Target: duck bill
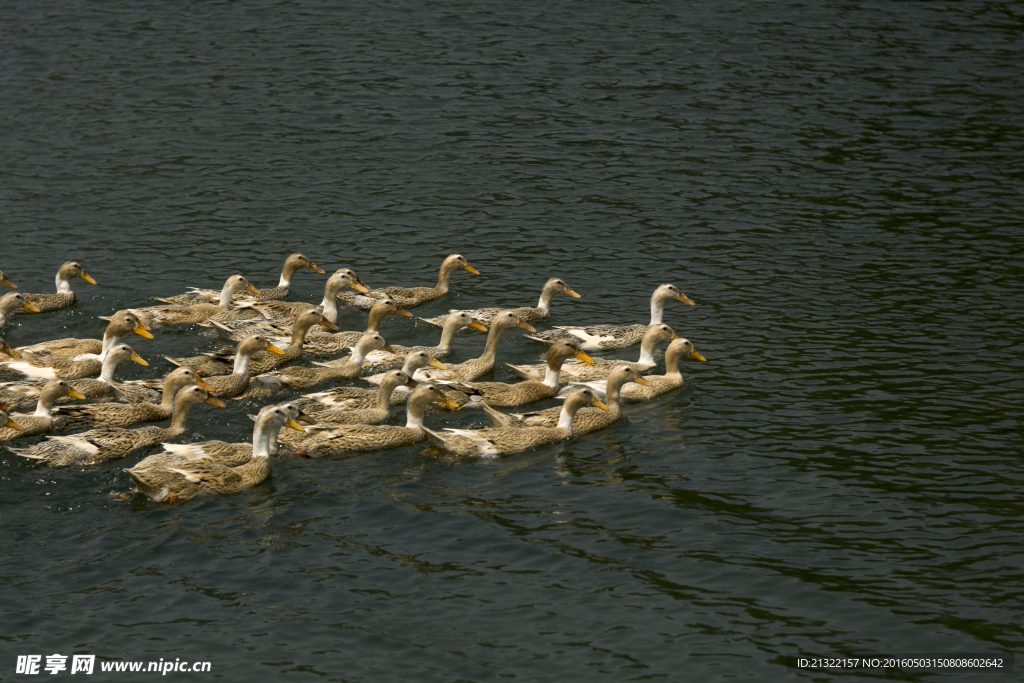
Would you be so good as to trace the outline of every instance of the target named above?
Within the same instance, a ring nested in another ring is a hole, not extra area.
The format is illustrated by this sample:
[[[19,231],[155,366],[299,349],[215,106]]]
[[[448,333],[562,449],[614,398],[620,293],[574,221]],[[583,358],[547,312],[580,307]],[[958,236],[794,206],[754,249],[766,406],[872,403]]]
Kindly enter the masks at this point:
[[[316,422],[313,418],[301,411],[300,410],[298,415],[295,419],[299,422],[312,425],[316,424]]]
[[[323,274],[326,272],[322,269],[311,262],[305,267],[309,270],[319,274]]]
[[[430,367],[432,367],[443,370],[447,370],[447,366],[441,362],[431,357],[429,364]]]
[[[264,350],[278,355],[284,355],[285,353],[283,350],[272,344],[268,342],[264,348]]]
[[[393,355],[399,355],[395,350],[390,344],[385,343],[383,347],[382,346],[382,350]]]
[[[596,397],[594,398],[591,405],[604,411],[608,411],[609,410],[608,406]]]
[[[407,310],[402,308],[396,308],[395,313],[401,316],[409,318],[413,317],[413,314]]]
[[[467,264],[468,265],[464,266],[464,269],[472,274],[476,275],[480,275],[479,271],[475,268],[467,263]]]
[[[80,275],[81,279],[92,285],[96,285],[97,283],[88,273],[84,272]]]
[[[12,420],[9,417],[4,425],[5,428],[9,428],[13,429],[17,431],[23,431],[24,428],[20,425]]]
[[[441,405],[451,410],[458,410],[459,406],[454,402],[446,396],[442,395],[438,400]]]
[[[690,356],[695,358],[700,361],[706,362],[706,358],[699,352],[695,349],[689,353]]]
[[[680,293],[676,300],[692,306],[696,304],[688,297],[684,294]]]
[[[69,392],[68,396],[74,399],[81,400],[85,400],[86,397],[79,392],[72,388]]]
[[[133,331],[133,333],[147,339],[154,339],[153,335],[149,332],[150,331],[139,322],[136,327]]]
[[[636,380],[634,380],[635,382],[644,386],[651,386],[651,383],[641,376],[638,376]]]
[[[1,283],[11,288],[16,289],[19,287],[5,276],[0,276],[0,283]]]
[[[195,384],[203,388],[209,392],[213,392],[214,391],[213,387],[201,379],[197,377],[196,383]]]
[[[576,358],[586,363],[590,364],[594,364],[595,361],[587,354],[580,350],[575,354],[575,358]]]
[[[226,404],[222,401],[214,396],[209,396],[204,402],[219,408],[226,408]]]
[[[411,378],[403,385],[410,388],[415,388],[420,385],[418,381]]]
[[[288,427],[294,430],[305,433],[306,430],[297,422],[293,419],[289,418],[285,423],[284,426]]]
[[[148,362],[146,361],[140,356],[137,353],[133,352],[130,360],[139,364],[143,366],[149,366]]]
[[[28,310],[35,313],[39,313],[40,312],[39,308],[30,302],[26,302],[23,307]]]
[[[328,320],[324,319],[319,323],[319,325],[328,329],[332,331],[338,331],[338,326]]]
[[[361,281],[357,279],[357,280],[349,285],[349,287],[361,293],[366,293],[370,291],[370,288]]]
[[[563,291],[563,293],[573,298],[581,298],[581,295],[580,295],[569,287],[566,287]]]
[[[524,330],[528,332],[535,333],[536,329],[524,321],[520,321],[516,326],[517,327]]]
[[[254,294],[258,294],[259,290],[252,285],[251,283],[247,283],[244,289],[249,292]]]
[[[15,360],[20,360],[21,358],[19,353],[12,348],[5,342],[0,343],[0,351]]]
[[[470,328],[480,331],[484,332],[488,332],[488,328],[486,327],[477,320],[473,319],[469,325]]]

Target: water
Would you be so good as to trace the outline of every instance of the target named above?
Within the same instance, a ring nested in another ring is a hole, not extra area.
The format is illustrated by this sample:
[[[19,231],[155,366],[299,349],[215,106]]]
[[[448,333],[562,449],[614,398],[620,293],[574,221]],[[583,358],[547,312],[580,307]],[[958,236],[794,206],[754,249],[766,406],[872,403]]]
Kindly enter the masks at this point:
[[[483,275],[456,274],[450,295],[415,311],[430,316],[452,307],[531,304],[547,276],[562,276],[584,299],[556,298],[550,323],[643,322],[654,286],[674,282],[699,305],[671,305],[665,320],[710,360],[684,363],[685,389],[627,410],[628,423],[502,460],[450,463],[424,456],[422,447],[329,460],[276,462],[272,480],[246,494],[170,507],[110,496],[129,489],[123,461],[89,469],[41,470],[3,453],[3,677],[13,678],[15,655],[80,652],[121,660],[208,659],[223,679],[288,672],[295,680],[771,680],[789,675],[782,657],[799,652],[826,654],[1021,652],[1021,286],[1022,11],[1019,5],[932,2],[841,4],[440,2],[343,7],[324,2],[172,3],[7,3],[0,7],[0,200],[5,238],[0,268],[26,291],[50,291],[56,266],[73,257],[101,283],[78,283],[79,305],[62,313],[20,318],[2,334],[13,344],[102,333],[98,315],[243,273],[259,286],[274,286],[283,256],[300,250],[327,270],[352,266],[369,285],[432,284],[445,254],[462,252]],[[153,376],[170,368],[160,354],[187,355],[213,344],[194,328],[129,341],[153,365],[123,369],[124,377]],[[250,404],[199,408],[190,424],[197,438],[248,439]],[[381,329],[388,341],[425,343],[438,333],[390,315]],[[542,350],[514,330],[502,341],[498,362],[532,361]],[[303,272],[292,297],[317,302],[323,279]],[[459,336],[457,358],[477,356],[481,335]],[[479,414],[461,414],[434,425],[475,425]],[[364,316],[349,311],[342,328],[359,329]],[[982,680],[967,674],[914,680]]]

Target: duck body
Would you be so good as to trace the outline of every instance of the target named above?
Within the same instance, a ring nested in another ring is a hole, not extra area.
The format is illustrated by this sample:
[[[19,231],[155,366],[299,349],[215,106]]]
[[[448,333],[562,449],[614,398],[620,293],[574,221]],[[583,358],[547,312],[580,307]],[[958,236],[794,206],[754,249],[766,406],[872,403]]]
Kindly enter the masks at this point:
[[[379,351],[369,353],[364,363],[364,368],[372,374],[380,373],[393,368],[402,367],[411,354],[422,353],[433,359],[445,357],[451,354],[451,343],[455,333],[468,327],[486,332],[489,330],[481,324],[465,311],[453,311],[446,317],[441,339],[437,346],[411,346],[393,345],[395,354]]]
[[[684,379],[680,370],[679,363],[681,356],[688,355],[702,361],[707,360],[694,349],[692,343],[685,339],[679,338],[671,342],[665,354],[666,371],[664,375],[647,375],[642,378],[649,384],[627,383],[621,388],[620,401],[627,403],[643,402],[651,400],[660,395],[684,386]],[[604,384],[601,380],[582,383],[593,390],[598,396],[603,395],[605,388]],[[575,384],[562,390],[566,394]]]
[[[303,255],[297,253],[289,256],[286,260],[282,270],[278,286],[274,288],[260,290],[255,288],[232,292],[228,305],[249,301],[271,301],[283,299],[290,294],[290,283],[295,273],[302,269],[322,274],[324,272]],[[220,301],[224,290],[217,290],[192,287],[185,294],[169,297],[153,297],[157,300],[172,305],[189,306]]]
[[[361,390],[362,396],[338,400],[336,390],[311,395],[294,402],[310,415],[317,425],[328,425],[351,424],[373,425],[381,423],[389,417],[391,396],[395,388],[402,386],[415,387],[406,373],[400,370],[392,370],[387,375],[376,392]],[[320,401],[313,397],[323,398],[332,402]],[[316,431],[318,427],[312,427],[306,431]]]
[[[340,294],[339,298],[343,303],[360,308],[370,308],[377,299],[389,298],[395,300],[402,308],[409,308],[439,298],[448,292],[450,279],[454,271],[458,269],[463,269],[475,275],[480,275],[478,271],[468,263],[465,258],[457,254],[452,254],[443,261],[440,270],[437,285],[433,287],[388,287],[372,290],[362,295],[353,295],[346,293]]]
[[[65,357],[56,357],[40,360],[8,361],[0,364],[0,381],[48,381],[52,379],[78,380],[99,374],[103,380],[109,383],[117,366],[126,359],[148,367],[148,363],[126,344],[120,344],[111,349],[101,361],[98,357],[89,357],[81,360]]]
[[[126,310],[116,313],[112,316],[101,340],[89,339],[66,338],[42,342],[37,344],[19,347],[18,351],[28,359],[45,363],[52,358],[68,358],[78,360],[102,360],[106,351],[119,343],[129,332],[150,340],[154,337],[138,318]]]
[[[489,325],[497,314],[504,310],[512,310],[522,322],[530,322],[547,318],[550,314],[550,304],[554,294],[561,293],[574,298],[581,298],[579,294],[574,291],[562,280],[558,278],[551,278],[544,284],[537,306],[506,309],[495,307],[468,309],[465,312],[484,325]],[[439,316],[434,318],[420,318],[426,322],[438,326],[443,326],[446,321],[446,316]]]
[[[37,308],[39,312],[47,312],[72,307],[76,301],[76,294],[72,291],[70,283],[72,279],[77,277],[93,285],[98,283],[90,276],[78,262],[67,262],[61,266],[56,275],[56,286],[57,292],[52,294],[27,294],[26,299]]]
[[[52,380],[46,384],[41,393],[35,413],[31,415],[14,414],[10,416],[21,428],[0,427],[0,442],[5,442],[17,439],[60,430],[67,421],[66,416],[53,414],[54,405],[58,399],[67,396],[77,399],[85,398],[73,389],[67,380]]]
[[[215,315],[230,310],[231,304],[231,297],[237,292],[244,290],[255,292],[255,288],[241,275],[234,275],[227,280],[224,287],[221,291],[219,302],[208,302],[189,305],[173,304],[132,309],[128,310],[146,325],[155,325],[162,326],[203,322]]]

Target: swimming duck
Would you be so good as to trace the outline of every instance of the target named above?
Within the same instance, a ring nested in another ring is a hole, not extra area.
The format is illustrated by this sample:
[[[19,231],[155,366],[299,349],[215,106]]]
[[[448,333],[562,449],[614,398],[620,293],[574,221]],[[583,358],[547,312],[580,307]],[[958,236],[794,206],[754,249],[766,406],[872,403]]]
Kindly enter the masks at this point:
[[[640,356],[636,363],[617,359],[598,359],[591,365],[571,361],[564,364],[562,376],[562,382],[576,382],[603,381],[616,367],[627,365],[642,373],[653,368],[658,364],[653,355],[660,345],[671,342],[678,338],[672,329],[663,323],[648,327],[642,339]],[[520,376],[530,379],[539,379],[543,365],[512,365],[508,366]],[[691,346],[688,354],[702,362],[705,358]]]
[[[466,403],[477,404],[482,401],[493,407],[508,407],[521,405],[553,397],[558,394],[561,370],[565,361],[573,357],[585,363],[594,363],[593,359],[579,349],[577,345],[569,341],[563,341],[552,345],[547,352],[546,373],[542,381],[530,380],[513,384],[498,382],[470,382],[448,383],[441,380],[435,380],[443,388],[450,386],[464,397],[460,401],[457,397],[454,402],[462,405]],[[473,389],[472,395],[462,393],[466,388]]]
[[[555,426],[499,428],[488,428],[476,430],[448,429],[439,433],[425,428],[428,437],[434,445],[464,457],[494,457],[517,453],[552,442],[567,439],[573,435],[573,419],[582,407],[591,406],[603,411],[609,411],[608,407],[596,397],[592,390],[586,387],[577,387],[569,394],[559,414],[559,418]]]
[[[564,339],[574,339],[585,351],[602,351],[626,348],[641,341],[648,326],[662,323],[665,304],[670,301],[677,301],[692,305],[696,305],[672,284],[663,284],[656,289],[651,298],[651,316],[649,325],[631,325],[623,326],[601,325],[583,327],[571,326],[556,326],[555,329],[528,336],[528,338],[547,344]]]
[[[337,326],[326,320],[318,308],[309,308],[295,317],[289,342],[282,353],[259,351],[253,356],[249,368],[250,374],[255,374],[268,372],[283,364],[302,357],[303,344],[310,328],[317,324],[337,331]],[[186,358],[164,357],[174,365],[191,368],[202,372],[209,376],[216,376],[232,373],[235,349],[228,347],[219,351]]]
[[[440,370],[446,370],[447,366],[433,358],[428,352],[421,350],[408,353],[405,357],[401,370],[411,378],[415,376],[416,372],[422,368],[431,367]],[[411,392],[408,388],[400,386],[391,394],[391,406],[405,405]],[[379,373],[360,378],[372,384],[380,385],[387,373]],[[337,391],[342,388],[338,388],[330,391]]]
[[[24,295],[20,293],[8,293],[0,298],[0,330],[4,327],[8,321],[8,317],[21,310],[25,310],[36,313],[40,312],[40,309],[26,299]]]
[[[251,300],[238,302],[236,309],[212,317],[211,320],[220,322],[259,319],[272,321],[280,326],[286,326],[300,313],[306,310],[318,308],[329,322],[337,324],[338,319],[337,294],[347,287],[363,292],[370,290],[359,279],[351,269],[343,268],[335,272],[326,282],[323,300],[318,306],[305,302]]]
[[[666,351],[665,357],[666,371],[664,375],[644,375],[648,385],[632,383],[623,385],[619,400],[629,403],[649,401],[657,396],[684,385],[684,380],[679,367],[679,361],[682,355],[693,355],[695,351],[692,344],[686,339],[680,338],[673,341]],[[603,394],[605,382],[599,381],[581,383],[581,385],[590,387],[599,395]],[[574,385],[562,389],[562,393],[572,389]],[[701,354],[699,360],[705,360]]]
[[[310,389],[324,382],[345,379],[353,379],[359,376],[362,368],[362,362],[366,354],[373,350],[390,348],[378,332],[366,332],[358,342],[349,357],[327,363],[315,363],[316,367],[305,367],[293,366],[256,376],[248,390],[241,398],[256,397],[265,398],[285,389],[299,390]]]
[[[288,447],[298,454],[310,457],[320,457],[331,454],[355,452],[377,451],[411,445],[422,441],[426,436],[423,426],[423,419],[428,405],[435,401],[446,404],[447,400],[437,387],[429,383],[422,383],[413,390],[407,405],[407,420],[404,427],[380,425],[343,426],[317,433],[300,441],[288,443]]]
[[[63,414],[53,415],[53,410],[57,400],[66,396],[80,400],[86,398],[75,391],[67,380],[57,379],[49,382],[45,385],[40,394],[36,409],[33,415],[24,415],[16,414],[12,416],[21,429],[5,428],[0,428],[0,442],[3,442],[53,431],[59,431],[68,420]]]
[[[233,292],[229,303],[236,303],[249,299],[263,301],[283,299],[290,293],[290,281],[298,270],[305,269],[321,274],[325,272],[314,264],[304,255],[296,253],[291,255],[286,259],[277,288],[261,290],[254,288]],[[190,288],[190,291],[184,294],[170,297],[153,297],[154,299],[168,304],[188,306],[199,304],[206,304],[223,300],[223,290],[217,290],[197,288]]]
[[[153,339],[153,335],[139,320],[135,315],[126,310],[122,310],[111,316],[102,340],[69,338],[57,339],[21,347],[17,350],[32,359],[40,360],[50,357],[75,357],[87,354],[96,356],[95,360],[102,360],[103,355],[111,348],[120,343],[122,338],[131,332],[146,339]]]
[[[649,383],[633,368],[626,366],[618,366],[606,380],[604,402],[609,410],[601,411],[581,410],[576,416],[573,423],[574,434],[586,434],[609,426],[622,416],[619,400],[622,387],[628,382],[634,382],[645,386]],[[517,414],[508,414],[492,409],[485,403],[481,406],[493,426],[507,428],[542,426],[555,426],[560,418],[561,412],[558,407],[548,409],[533,413]]]
[[[236,397],[246,391],[252,379],[250,371],[250,365],[254,354],[260,351],[266,351],[283,356],[284,351],[272,344],[263,335],[252,335],[239,342],[234,359],[232,374],[206,378],[205,382],[212,387],[211,395],[219,397]]]
[[[363,295],[354,295],[347,293],[340,294],[339,299],[344,303],[361,308],[368,308],[372,306],[375,299],[388,298],[394,299],[402,307],[412,307],[438,298],[449,292],[449,283],[452,273],[458,269],[463,269],[475,275],[479,275],[479,271],[470,265],[465,258],[457,254],[451,254],[443,261],[439,271],[438,284],[434,287],[416,287],[412,288],[394,287],[387,287],[370,291]]]
[[[128,403],[100,403],[77,406],[60,407],[59,413],[65,420],[59,429],[53,430],[63,433],[72,433],[92,429],[99,426],[125,427],[142,422],[156,422],[169,419],[173,413],[174,400],[180,390],[190,385],[199,385],[209,392],[212,388],[204,382],[195,371],[188,368],[179,368],[165,376],[162,393],[154,392],[137,384],[121,383],[113,385],[114,391],[120,400],[128,400]],[[160,401],[155,403],[151,397]]]
[[[488,328],[483,326],[468,313],[464,311],[453,311],[448,315],[442,331],[441,340],[437,346],[416,346],[410,347],[399,345],[392,345],[397,354],[391,354],[381,351],[377,351],[368,355],[363,366],[372,370],[371,372],[384,370],[404,365],[409,354],[423,352],[433,359],[449,355],[451,351],[451,343],[455,333],[462,329],[469,327],[480,331],[487,332]]]
[[[379,424],[389,416],[393,391],[399,387],[413,388],[418,384],[401,370],[392,370],[386,373],[377,392],[351,387],[338,387],[329,391],[310,394],[295,402],[319,425],[356,424]]]
[[[43,462],[49,466],[76,466],[93,465],[123,457],[135,451],[187,433],[187,416],[190,409],[201,401],[223,408],[224,403],[209,395],[204,387],[193,385],[178,392],[175,402],[169,427],[148,426],[134,429],[106,426],[71,436],[53,436],[26,449],[8,449],[19,456]]]
[[[26,294],[26,299],[36,307],[39,312],[47,312],[66,308],[72,306],[77,299],[71,288],[71,280],[77,277],[93,285],[98,284],[84,269],[79,262],[65,262],[58,271],[55,279],[57,292],[53,294]]]
[[[552,278],[547,281],[542,289],[539,301],[536,307],[523,307],[511,309],[522,321],[527,322],[547,318],[550,313],[550,303],[554,295],[560,293],[575,298],[581,298],[579,294],[574,291],[562,280],[558,278]],[[496,314],[504,309],[497,307],[483,308],[464,311],[483,324],[490,324]],[[436,326],[443,326],[447,320],[443,315],[433,318],[420,318],[424,321]]]
[[[229,310],[231,305],[231,298],[235,293],[243,290],[253,292],[257,291],[242,275],[232,275],[225,283],[220,295],[219,302],[215,304],[210,302],[182,305],[174,304],[134,309],[128,309],[146,325],[166,325],[196,323],[200,323],[217,314]]]
[[[302,433],[303,427],[290,417],[288,412],[283,406],[270,406],[262,410],[254,427],[251,458],[243,464],[233,467],[222,464],[208,457],[193,458],[179,457],[179,462],[174,464],[158,461],[143,461],[127,471],[138,491],[159,502],[185,502],[201,492],[231,495],[262,483],[270,474],[271,435],[283,425]]]
[[[6,361],[0,364],[0,381],[13,381],[61,379],[76,380],[100,374],[100,379],[108,383],[113,381],[113,372],[119,363],[129,359],[144,366],[148,366],[147,362],[136,353],[126,344],[121,344],[109,350],[103,361],[92,358],[82,360],[66,357],[55,357],[36,360]],[[118,353],[114,354],[116,348]]]
[[[15,289],[19,288],[14,284],[11,280],[6,277],[2,271],[0,271],[0,283],[6,286]]]

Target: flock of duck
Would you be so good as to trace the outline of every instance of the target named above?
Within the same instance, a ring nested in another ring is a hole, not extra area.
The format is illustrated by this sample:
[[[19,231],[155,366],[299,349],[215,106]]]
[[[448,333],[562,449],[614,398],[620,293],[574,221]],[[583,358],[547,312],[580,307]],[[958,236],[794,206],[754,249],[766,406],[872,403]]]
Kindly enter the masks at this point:
[[[157,501],[184,501],[202,492],[232,494],[263,482],[270,474],[270,457],[284,453],[308,457],[394,448],[426,441],[457,456],[496,457],[606,428],[622,416],[621,403],[645,401],[684,385],[679,363],[684,356],[705,360],[689,340],[679,338],[662,320],[667,302],[694,303],[673,285],[664,283],[653,292],[649,324],[566,326],[539,333],[528,323],[546,318],[555,295],[580,296],[558,277],[547,280],[535,307],[452,310],[447,316],[421,319],[442,329],[438,344],[408,347],[388,344],[379,331],[382,318],[390,314],[412,318],[408,309],[445,295],[455,271],[479,272],[457,253],[443,260],[436,286],[369,288],[347,267],[328,277],[320,305],[286,300],[292,279],[301,270],[326,273],[301,253],[287,257],[277,288],[258,290],[241,275],[230,276],[221,290],[194,289],[153,306],[123,310],[110,316],[102,339],[63,338],[15,348],[0,338],[0,439],[13,453],[49,466],[87,466],[110,461],[159,445],[163,449],[126,470],[138,491]],[[153,328],[186,324],[209,327],[234,344],[194,357],[164,357],[178,368],[159,379],[116,381],[115,372],[123,361],[149,364],[123,340],[131,334],[151,340]],[[309,392],[263,408],[255,419],[252,442],[174,443],[187,434],[188,413],[201,402],[223,408],[223,399],[272,398],[286,392]],[[78,262],[67,262],[57,271],[55,294],[9,293],[0,298],[0,333],[10,316],[58,310],[75,304],[72,280],[97,284]],[[495,368],[499,339],[516,326],[549,347],[544,364],[508,366],[524,380],[516,383],[477,381]],[[433,429],[424,424],[427,414],[466,407],[481,408],[492,426],[481,429]],[[455,333],[468,328],[488,333],[481,356],[458,363],[446,363]],[[339,306],[368,309],[367,328],[360,331],[338,331]],[[640,343],[638,361],[593,359],[588,353],[624,349]],[[564,398],[563,406],[525,413],[499,411],[551,398]],[[664,375],[641,375],[656,367],[655,351],[666,343]],[[394,406],[405,406],[405,426],[385,425]],[[47,437],[25,448],[12,448],[9,442],[40,434]],[[337,386],[341,380],[361,380],[377,387]],[[0,285],[18,287],[0,271]],[[167,426],[131,427],[139,423],[168,422]],[[312,361],[349,352],[343,359]],[[14,412],[36,405],[33,414]],[[309,364],[285,364],[308,359]]]

